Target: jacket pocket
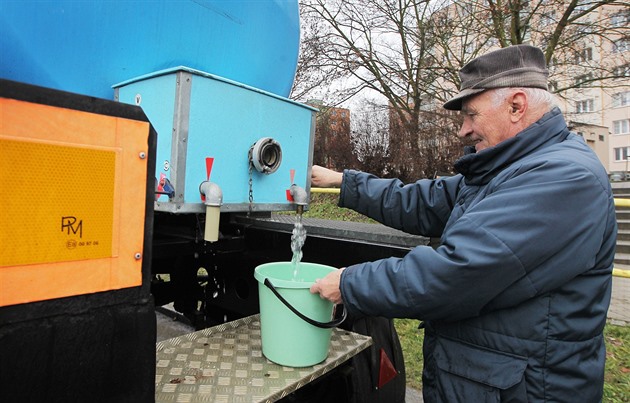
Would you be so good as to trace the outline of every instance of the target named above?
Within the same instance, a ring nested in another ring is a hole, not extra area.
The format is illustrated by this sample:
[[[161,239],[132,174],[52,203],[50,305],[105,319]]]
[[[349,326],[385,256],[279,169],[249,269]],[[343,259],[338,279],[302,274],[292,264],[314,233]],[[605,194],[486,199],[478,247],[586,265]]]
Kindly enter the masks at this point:
[[[443,338],[438,338],[434,352],[434,357],[437,368],[437,393],[441,401],[454,402],[494,402],[509,401],[514,402],[527,401],[524,379],[524,374],[527,364],[527,358],[487,349]]]

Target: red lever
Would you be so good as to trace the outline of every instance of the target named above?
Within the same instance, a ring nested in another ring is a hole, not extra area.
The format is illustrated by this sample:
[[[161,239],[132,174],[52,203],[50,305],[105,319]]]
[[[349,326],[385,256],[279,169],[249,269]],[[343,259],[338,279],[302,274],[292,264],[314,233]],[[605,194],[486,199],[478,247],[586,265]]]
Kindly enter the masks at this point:
[[[290,192],[290,189],[286,189],[286,199],[290,202],[294,202],[294,200]],[[295,169],[290,169],[290,180],[291,186],[294,182],[295,172]]]
[[[211,157],[207,157],[206,159],[206,163],[207,179],[208,181],[210,178],[211,172],[214,160],[215,159]]]

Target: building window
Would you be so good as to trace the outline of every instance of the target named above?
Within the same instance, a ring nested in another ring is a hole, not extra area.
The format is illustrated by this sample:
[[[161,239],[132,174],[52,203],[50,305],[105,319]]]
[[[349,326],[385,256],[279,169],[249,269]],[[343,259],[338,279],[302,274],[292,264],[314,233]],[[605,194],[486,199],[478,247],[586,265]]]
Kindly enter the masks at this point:
[[[556,23],[555,13],[556,12],[552,10],[552,11],[545,12],[541,15],[540,20],[540,25],[542,26],[546,26],[551,25]]]
[[[630,106],[630,91],[626,91],[624,92],[620,92],[612,95],[612,106],[615,107],[621,107]]]
[[[473,15],[474,12],[472,3],[460,3],[458,8],[457,9],[460,18],[465,18],[471,15]]]
[[[618,148],[614,148],[615,160],[616,161],[627,161],[630,153],[630,147],[620,147]]]
[[[619,120],[613,121],[613,134],[616,135],[630,134],[630,119],[625,119],[623,120]]]
[[[476,44],[472,42],[470,42],[465,45],[465,53],[468,54],[472,54],[474,53],[476,48]]]
[[[589,47],[575,52],[575,58],[576,64],[584,63],[585,62],[590,61],[593,59],[593,55],[592,48]]]
[[[593,99],[589,99],[587,100],[577,101],[575,105],[576,109],[575,112],[578,113],[583,113],[594,112],[594,101]]]
[[[620,27],[624,26],[630,22],[630,12],[626,11],[622,11],[611,15],[611,26],[614,27]]]
[[[576,77],[575,81],[575,85],[578,87],[584,87],[589,85],[593,80],[593,76],[592,72],[587,74],[581,75]]]
[[[599,135],[599,141],[604,142],[605,140],[605,136],[603,135]]]
[[[499,39],[497,38],[489,38],[487,42],[487,45],[490,47],[495,47],[499,45]],[[492,22],[488,25],[491,26],[492,26]]]
[[[617,78],[629,78],[630,76],[630,63],[627,64],[615,67],[613,71],[614,76]]]
[[[587,5],[585,0],[579,0],[574,12],[582,12],[587,10],[588,9],[588,5]]]
[[[613,52],[615,53],[619,53],[624,52],[628,50],[630,50],[630,39],[628,38],[623,38],[613,42]]]

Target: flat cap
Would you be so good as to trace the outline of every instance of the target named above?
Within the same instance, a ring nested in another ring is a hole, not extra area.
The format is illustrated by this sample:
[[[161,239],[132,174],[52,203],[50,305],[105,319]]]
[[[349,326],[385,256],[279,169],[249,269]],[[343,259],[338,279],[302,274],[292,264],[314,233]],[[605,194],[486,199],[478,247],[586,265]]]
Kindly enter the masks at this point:
[[[461,81],[460,92],[444,104],[444,109],[455,110],[461,110],[463,99],[489,89],[512,87],[539,88],[548,90],[547,82],[548,76],[544,54],[539,48],[529,45],[515,45],[491,52],[474,59],[464,66],[459,73]]]

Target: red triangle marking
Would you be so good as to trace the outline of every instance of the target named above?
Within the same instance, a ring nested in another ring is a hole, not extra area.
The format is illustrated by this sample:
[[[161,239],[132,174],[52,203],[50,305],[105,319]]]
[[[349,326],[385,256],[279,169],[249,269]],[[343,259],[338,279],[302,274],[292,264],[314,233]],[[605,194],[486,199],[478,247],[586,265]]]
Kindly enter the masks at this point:
[[[206,160],[206,166],[207,176],[207,180],[210,180],[210,177],[214,160],[215,159],[211,157],[207,157]]]
[[[398,375],[398,373],[383,348],[380,348],[380,359],[379,378],[378,385],[379,389],[381,388],[390,381]]]

